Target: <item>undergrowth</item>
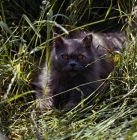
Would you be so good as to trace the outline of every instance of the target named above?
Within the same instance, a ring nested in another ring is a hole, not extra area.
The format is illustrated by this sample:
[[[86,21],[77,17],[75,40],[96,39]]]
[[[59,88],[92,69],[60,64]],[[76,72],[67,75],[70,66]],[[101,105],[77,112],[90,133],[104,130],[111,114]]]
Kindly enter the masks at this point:
[[[136,32],[133,33],[125,24],[125,17],[129,20],[133,20],[130,14],[132,6],[136,6],[134,1],[129,1],[126,3],[122,0],[116,2],[112,1],[100,2],[102,1],[87,1],[83,0],[79,1],[63,1],[61,4],[60,1],[43,1],[43,5],[39,4],[38,6],[36,1],[33,1],[32,5],[26,5],[31,7],[30,11],[27,11],[25,5],[19,1],[13,0],[12,2],[0,0],[1,4],[0,17],[0,25],[1,29],[0,36],[0,131],[10,139],[15,140],[21,139],[25,140],[42,138],[48,140],[54,139],[59,140],[75,139],[77,140],[82,139],[86,140],[90,139],[95,140],[103,139],[132,140],[137,140],[137,57],[137,41]],[[56,31],[62,34],[66,34],[72,30],[81,29],[99,31],[105,31],[105,32],[123,29],[126,29],[126,44],[122,52],[114,52],[115,69],[108,77],[105,83],[106,87],[94,101],[93,103],[82,108],[75,108],[71,110],[50,110],[39,116],[36,116],[33,108],[35,104],[35,101],[33,97],[34,93],[30,86],[30,84],[32,77],[39,69],[39,65],[42,60],[42,57],[46,57],[47,61],[50,54],[49,51],[50,41],[52,41],[52,31]],[[37,12],[37,17],[33,16],[34,12]],[[34,8],[33,3],[39,9]]]

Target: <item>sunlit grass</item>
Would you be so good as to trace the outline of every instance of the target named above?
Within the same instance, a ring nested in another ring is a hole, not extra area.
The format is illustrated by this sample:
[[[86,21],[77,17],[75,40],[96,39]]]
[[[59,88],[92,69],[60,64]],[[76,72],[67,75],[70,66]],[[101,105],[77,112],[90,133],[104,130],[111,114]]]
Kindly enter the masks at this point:
[[[14,11],[13,3],[8,5],[7,10],[4,4],[6,3],[1,3],[1,7],[0,25],[1,29],[0,36],[0,108],[0,130],[11,139],[19,140],[20,139],[36,139],[39,135],[44,139],[54,139],[58,140],[71,139],[90,139],[94,140],[103,139],[108,139],[131,140],[137,138],[137,110],[136,112],[137,104],[137,39],[136,34],[132,34],[130,30],[127,33],[127,43],[125,48],[122,53],[116,52],[114,56],[115,62],[115,67],[114,72],[111,73],[105,82],[106,88],[94,99],[92,103],[87,106],[82,105],[70,110],[50,110],[39,116],[35,116],[32,111],[36,101],[33,98],[34,91],[30,87],[30,82],[35,72],[39,70],[39,66],[43,57],[49,60],[50,41],[52,41],[52,31],[55,30],[60,31],[62,35],[67,34],[70,30],[83,29],[91,29],[99,31],[108,31],[114,26],[119,24],[112,19],[122,18],[127,11],[129,13],[131,7],[126,5],[122,0],[113,7],[107,0],[106,5],[99,8],[100,4],[94,1],[80,1],[75,0],[75,1],[68,3],[67,11],[63,12],[63,3],[60,7],[62,8],[56,8],[56,0],[51,3],[46,3],[40,10],[39,16],[34,20],[31,15],[32,13],[27,14],[20,11]],[[99,16],[101,9],[105,9],[105,12]],[[119,14],[118,18],[113,11],[117,10]],[[14,7],[19,8],[16,1],[14,1]],[[11,19],[14,20],[10,22],[9,17],[11,11]],[[58,23],[59,16],[61,20],[62,24]],[[90,19],[90,15],[94,15],[91,21]],[[47,67],[51,64],[47,61]],[[128,5],[132,4],[128,0]],[[55,10],[57,12],[54,16]]]

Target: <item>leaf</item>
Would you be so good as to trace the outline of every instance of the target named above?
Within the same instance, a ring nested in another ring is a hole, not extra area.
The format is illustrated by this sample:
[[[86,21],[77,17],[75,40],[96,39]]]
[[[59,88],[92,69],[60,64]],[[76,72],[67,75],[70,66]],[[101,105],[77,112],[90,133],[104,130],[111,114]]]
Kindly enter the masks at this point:
[[[12,32],[10,28],[9,28],[7,24],[6,24],[2,21],[0,21],[0,26],[2,26],[11,36]]]
[[[112,6],[112,0],[111,1],[111,2],[110,6],[107,11],[105,16],[105,20],[106,19],[111,10]]]
[[[29,19],[26,15],[23,15],[24,18],[27,22],[37,35],[38,37],[42,37],[41,36],[37,30],[35,28]]]

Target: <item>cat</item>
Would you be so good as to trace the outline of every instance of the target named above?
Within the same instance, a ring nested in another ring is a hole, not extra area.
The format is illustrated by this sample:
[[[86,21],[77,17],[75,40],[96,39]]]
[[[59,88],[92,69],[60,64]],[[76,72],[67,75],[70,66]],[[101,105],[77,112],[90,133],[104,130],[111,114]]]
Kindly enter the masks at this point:
[[[37,104],[37,108],[41,110],[54,109],[60,109],[71,108],[75,106],[80,102],[82,98],[86,98],[90,95],[95,91],[98,92],[98,89],[102,82],[101,79],[105,78],[113,71],[114,65],[113,58],[111,57],[104,59],[99,59],[110,51],[112,52],[116,50],[122,49],[122,43],[124,40],[124,35],[120,33],[114,33],[106,34],[79,32],[74,33],[69,35],[72,36],[67,39],[59,36],[58,34],[54,34],[55,39],[53,40],[51,45],[52,49],[50,55],[50,70],[48,76],[46,74],[46,62],[42,63],[40,72],[33,82],[33,85],[36,92],[36,99],[41,99]],[[116,36],[120,36],[119,38]]]

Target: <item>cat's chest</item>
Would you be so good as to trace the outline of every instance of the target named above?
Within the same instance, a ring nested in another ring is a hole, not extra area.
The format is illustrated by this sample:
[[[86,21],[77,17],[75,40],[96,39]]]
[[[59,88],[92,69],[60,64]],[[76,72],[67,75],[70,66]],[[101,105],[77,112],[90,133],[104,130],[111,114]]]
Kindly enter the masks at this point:
[[[64,85],[64,88],[66,86],[67,87],[72,86],[70,87],[79,86],[77,85],[84,83],[82,82],[86,80],[82,77],[78,76],[79,77],[75,77],[63,78],[59,80],[59,84]]]
[[[78,87],[80,87],[86,83],[87,83],[86,79],[85,79],[82,77],[71,77],[73,78],[59,79],[57,82],[56,80],[57,84],[56,82],[56,86],[58,90],[58,92],[60,92],[70,90],[70,91],[76,89]]]

